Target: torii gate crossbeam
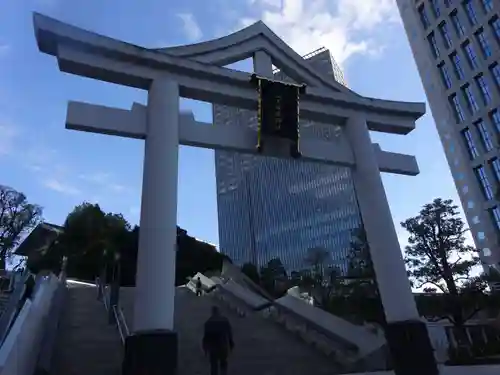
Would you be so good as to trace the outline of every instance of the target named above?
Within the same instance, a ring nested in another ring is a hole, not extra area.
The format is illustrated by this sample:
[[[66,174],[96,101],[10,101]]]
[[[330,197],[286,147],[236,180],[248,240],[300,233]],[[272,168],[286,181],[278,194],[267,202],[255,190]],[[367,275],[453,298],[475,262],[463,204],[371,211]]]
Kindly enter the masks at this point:
[[[248,131],[223,130],[198,124],[190,115],[179,115],[180,96],[249,109],[257,109],[256,91],[249,85],[249,75],[197,61],[135,46],[74,27],[35,13],[34,22],[38,45],[41,51],[56,56],[61,70],[69,73],[148,90],[147,107],[137,106],[130,111],[106,108],[79,103],[69,103],[67,127],[76,129],[145,139],[145,147],[139,245],[133,328],[134,334],[127,338],[123,370],[124,375],[134,374],[145,371],[151,374],[175,374],[178,340],[173,330],[177,200],[178,148],[180,142],[207,147],[223,147],[243,152],[254,152],[255,134]],[[425,106],[420,103],[394,102],[364,97],[345,90],[334,91],[334,87],[319,87],[319,80],[312,80],[301,104],[301,118],[343,126],[344,138],[336,151],[318,141],[304,141],[304,160],[350,166],[387,322],[386,333],[397,375],[438,374],[426,326],[420,319],[411,290],[379,170],[412,175],[419,173],[413,156],[385,153],[371,143],[369,129],[405,135],[414,129],[416,120],[424,114]],[[282,59],[288,52],[274,48],[280,42],[270,43],[264,39],[275,38],[264,30],[253,53],[255,73],[271,78],[273,55]],[[285,157],[280,144],[275,142],[275,156]],[[188,46],[196,52],[208,47]],[[207,49],[214,56],[218,51]]]

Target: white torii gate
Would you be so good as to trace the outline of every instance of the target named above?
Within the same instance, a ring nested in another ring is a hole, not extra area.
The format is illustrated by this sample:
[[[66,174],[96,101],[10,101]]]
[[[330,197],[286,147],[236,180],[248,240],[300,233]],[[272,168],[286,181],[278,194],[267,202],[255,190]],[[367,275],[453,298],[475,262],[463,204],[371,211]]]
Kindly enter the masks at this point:
[[[388,323],[387,335],[397,374],[437,374],[425,324],[420,321],[407,276],[391,214],[379,171],[416,176],[419,172],[415,157],[383,151],[370,141],[369,130],[406,135],[415,128],[415,121],[425,113],[425,105],[421,103],[406,103],[363,97],[341,85],[332,78],[319,75],[296,53],[260,21],[229,36],[206,42],[185,46],[154,50],[143,48],[77,28],[40,14],[34,14],[34,26],[39,50],[56,57],[61,71],[141,89],[148,90],[147,105],[134,104],[130,111],[77,102],[68,103],[66,128],[146,140],[145,148],[139,246],[133,328],[134,334],[127,339],[123,374],[134,374],[140,369],[165,374],[175,373],[177,351],[176,337],[173,331],[178,159],[178,144],[232,150],[244,153],[255,153],[257,134],[254,130],[238,127],[207,126],[196,121],[192,113],[179,113],[179,97],[184,97],[220,104],[255,110],[257,106],[257,93],[249,82],[251,75],[221,66],[253,56],[255,73],[272,78],[272,64],[276,65],[295,81],[308,84],[307,93],[301,96],[300,118],[326,123],[342,125],[344,131],[335,144],[318,140],[301,139],[302,160],[351,167],[361,214],[370,248],[381,297]],[[279,140],[266,143],[265,156],[289,157],[289,149]]]

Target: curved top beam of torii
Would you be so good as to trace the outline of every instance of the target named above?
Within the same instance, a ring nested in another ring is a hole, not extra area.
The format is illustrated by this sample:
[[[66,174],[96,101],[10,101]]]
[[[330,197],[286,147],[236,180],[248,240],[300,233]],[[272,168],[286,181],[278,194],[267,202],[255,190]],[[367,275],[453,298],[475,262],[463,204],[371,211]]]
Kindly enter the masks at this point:
[[[181,95],[192,99],[250,109],[257,109],[257,95],[255,89],[249,83],[250,74],[174,55],[180,52],[199,49],[198,57],[209,56],[219,62],[224,62],[223,50],[214,49],[213,43],[226,43],[237,37],[243,39],[238,33],[230,35],[229,39],[221,38],[222,42],[212,41],[201,47],[194,45],[176,49],[155,50],[144,48],[84,30],[43,15],[34,13],[34,28],[39,49],[43,52],[57,57],[60,70],[65,72],[147,90],[154,79],[167,75],[178,82]],[[263,36],[247,39],[248,43],[242,50],[264,50],[273,57],[282,61],[286,70],[300,72],[303,78],[310,82],[307,93],[301,97],[301,118],[314,121],[342,125],[351,117],[363,113],[370,130],[399,134],[407,134],[415,128],[415,121],[425,113],[425,104],[400,102],[363,97],[347,90],[335,92],[330,82],[321,82],[321,78],[304,68],[304,64],[293,63],[298,59],[286,51],[281,51],[272,43],[285,44],[276,40],[276,36],[272,37],[270,29],[267,37]],[[256,29],[264,30],[258,22],[256,27],[249,30],[254,34]],[[235,49],[226,58],[235,59]],[[216,60],[213,54],[219,54]]]
[[[299,83],[304,83],[314,87],[321,87],[337,92],[350,93],[357,96],[359,95],[338,82],[332,77],[326,77],[314,71],[308,63],[295,51],[282,40],[268,27],[261,20],[251,25],[226,36],[203,42],[183,46],[179,46],[157,49],[160,51],[174,56],[188,58],[204,63],[223,66],[251,57],[255,51],[263,49],[270,54],[274,64],[284,70],[287,75]]]

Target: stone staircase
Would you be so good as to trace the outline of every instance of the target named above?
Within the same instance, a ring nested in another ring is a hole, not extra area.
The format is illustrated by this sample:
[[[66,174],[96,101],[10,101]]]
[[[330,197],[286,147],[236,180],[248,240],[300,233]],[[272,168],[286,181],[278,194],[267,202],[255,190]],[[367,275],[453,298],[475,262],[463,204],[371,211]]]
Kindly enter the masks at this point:
[[[230,373],[241,375],[259,374],[264,375],[277,375],[283,373],[289,375],[333,375],[341,372],[337,364],[308,346],[293,335],[270,321],[253,312],[241,316],[230,310],[210,293],[198,298],[187,288],[178,286],[176,294],[175,328],[179,335],[179,366],[178,375],[200,375],[208,373],[209,364],[202,351],[201,344],[204,323],[209,316],[211,306],[215,304],[220,306],[221,310],[229,319],[232,325],[235,344],[235,349],[230,358]],[[128,322],[132,321],[134,293],[134,288],[122,288],[120,294],[121,304]]]
[[[8,293],[1,292],[0,295],[0,314],[1,316],[5,309],[9,299],[11,295],[12,294]]]
[[[97,300],[97,290],[95,286],[85,285],[74,285],[68,284],[68,294],[59,325],[54,351],[51,375],[120,375],[123,347],[116,326],[112,324],[108,324],[107,315],[103,302]]]

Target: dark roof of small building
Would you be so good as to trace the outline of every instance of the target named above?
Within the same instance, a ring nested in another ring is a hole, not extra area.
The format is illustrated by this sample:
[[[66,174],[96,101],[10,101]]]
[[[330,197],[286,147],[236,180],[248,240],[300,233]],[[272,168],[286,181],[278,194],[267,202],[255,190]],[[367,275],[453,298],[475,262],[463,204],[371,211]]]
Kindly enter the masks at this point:
[[[34,251],[39,251],[46,247],[50,243],[58,237],[63,231],[63,227],[54,224],[46,223],[41,223],[36,226],[17,248],[14,253],[16,255],[23,256],[27,256]]]

